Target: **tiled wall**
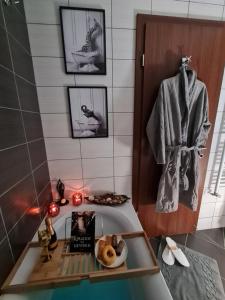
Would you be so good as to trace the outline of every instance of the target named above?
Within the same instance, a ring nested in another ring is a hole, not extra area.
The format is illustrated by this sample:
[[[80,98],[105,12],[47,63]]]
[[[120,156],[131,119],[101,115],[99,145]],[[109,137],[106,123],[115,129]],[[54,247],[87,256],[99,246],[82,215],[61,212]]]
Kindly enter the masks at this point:
[[[7,6],[0,0],[0,171],[0,276],[0,285],[7,274],[15,262],[26,244],[33,236],[44,214],[44,206],[51,198],[49,176],[40,114],[35,84],[32,61],[25,17],[22,0],[17,6]],[[32,208],[36,208],[40,207],[40,213],[32,215]]]
[[[219,166],[220,166],[225,139],[225,80],[225,72],[224,75],[220,97],[217,111],[217,115],[214,129],[212,145],[210,150],[210,154],[207,169],[204,192],[202,202],[199,221],[198,226],[199,229],[205,229],[212,228],[225,227],[225,180],[224,182],[225,175],[224,171],[220,186],[219,191],[220,196],[217,197],[212,194],[215,188],[216,179],[218,175]]]
[[[39,101],[50,173],[53,189],[57,178],[62,178],[68,189],[74,189],[84,188],[90,191],[114,191],[118,193],[124,193],[131,194],[132,167],[133,109],[135,51],[136,17],[137,12],[144,13],[221,20],[225,20],[224,0],[201,0],[191,1],[157,0],[32,0],[25,0],[25,8],[34,66]],[[107,76],[66,75],[64,71],[62,46],[58,5],[64,5],[99,8],[105,9],[106,15],[107,71]],[[65,86],[70,85],[104,85],[108,86],[110,138],[100,139],[90,139],[72,140],[70,131],[68,109],[68,102]],[[199,217],[204,218],[204,208]]]

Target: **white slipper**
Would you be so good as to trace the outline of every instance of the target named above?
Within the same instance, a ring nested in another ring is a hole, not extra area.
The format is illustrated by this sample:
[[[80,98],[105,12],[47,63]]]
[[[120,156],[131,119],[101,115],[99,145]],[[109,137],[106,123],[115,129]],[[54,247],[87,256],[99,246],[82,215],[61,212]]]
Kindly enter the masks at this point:
[[[186,267],[189,267],[190,265],[185,255],[181,249],[177,247],[176,242],[169,237],[166,237],[166,241],[169,248],[172,252],[177,261],[182,265]]]
[[[175,258],[173,254],[172,253],[172,252],[168,246],[167,244],[162,254],[162,258],[163,260],[166,264],[172,266],[170,265],[174,265],[175,261]]]

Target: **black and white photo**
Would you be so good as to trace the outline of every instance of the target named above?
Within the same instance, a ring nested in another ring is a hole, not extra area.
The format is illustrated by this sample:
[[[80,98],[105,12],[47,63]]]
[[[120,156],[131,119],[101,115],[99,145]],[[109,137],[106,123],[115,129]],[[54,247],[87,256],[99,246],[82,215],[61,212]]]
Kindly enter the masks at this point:
[[[108,119],[107,96],[107,91],[106,87],[77,87],[68,87],[68,95],[69,99],[70,115],[72,134],[72,138],[93,138],[108,137]]]
[[[64,54],[65,65],[66,73],[83,74],[97,74],[102,75],[106,74],[106,57],[105,34],[105,11],[101,9],[78,8],[72,7],[60,7],[60,12]]]

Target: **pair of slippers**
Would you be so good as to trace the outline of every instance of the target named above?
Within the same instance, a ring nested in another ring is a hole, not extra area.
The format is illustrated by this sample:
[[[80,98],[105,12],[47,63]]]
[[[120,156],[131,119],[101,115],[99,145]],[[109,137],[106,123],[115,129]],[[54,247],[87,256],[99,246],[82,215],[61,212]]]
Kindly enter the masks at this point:
[[[174,265],[176,259],[182,266],[186,267],[189,267],[190,265],[185,255],[181,249],[177,247],[177,246],[174,240],[173,241],[170,237],[166,237],[166,240],[167,244],[162,254],[162,258],[165,263],[171,266],[172,265]]]

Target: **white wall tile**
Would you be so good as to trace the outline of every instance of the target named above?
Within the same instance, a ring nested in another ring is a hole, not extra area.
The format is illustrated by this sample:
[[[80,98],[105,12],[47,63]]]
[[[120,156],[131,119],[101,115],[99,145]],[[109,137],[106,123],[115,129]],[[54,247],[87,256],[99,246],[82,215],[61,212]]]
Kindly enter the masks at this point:
[[[223,16],[223,20],[225,20],[225,11],[224,9]],[[223,87],[225,87],[225,79],[224,77],[224,82]]]
[[[212,221],[212,228],[218,228],[225,227],[225,216],[221,216],[219,217],[214,217]]]
[[[68,5],[68,0],[24,0],[25,11],[26,15],[27,23],[35,23],[56,24],[60,24],[59,11],[59,7],[60,5],[64,6]]]
[[[105,11],[106,27],[111,27],[111,0],[69,0],[69,5],[71,6],[84,7],[91,8],[104,9]]]
[[[113,134],[113,113],[109,113],[108,116],[108,132],[109,136],[112,136]]]
[[[108,177],[110,178],[102,178],[88,179],[84,179],[84,189],[86,194],[95,194],[110,193],[114,192],[114,182],[113,177]]]
[[[152,13],[154,14],[165,15],[169,15],[186,17],[188,13],[188,7],[189,3],[188,2],[169,0],[152,0]]]
[[[114,113],[114,135],[133,135],[133,113]]]
[[[133,136],[114,136],[114,156],[132,156],[133,150]]]
[[[223,7],[218,5],[205,4],[190,2],[189,11],[189,17],[201,18],[204,19],[215,19],[217,20],[222,18]]]
[[[72,199],[72,195],[76,192],[82,192],[83,188],[83,181],[82,179],[74,180],[64,180],[62,177],[61,179],[65,186],[65,190],[64,195],[66,199]],[[53,180],[51,183],[52,189],[53,199],[59,199],[59,197],[58,193],[56,189],[57,181]]]
[[[145,13],[149,14],[151,10],[151,3],[150,1],[142,0],[122,0],[124,1],[118,0],[113,0],[112,3],[112,27],[115,28],[136,28],[136,14],[139,13]]]
[[[113,175],[113,158],[96,158],[94,159],[82,159],[83,173],[83,177],[86,178],[108,177],[114,176]]]
[[[40,110],[41,113],[66,113],[69,111],[68,104],[68,98],[67,91],[66,87],[37,87],[38,98]]]
[[[120,194],[125,194],[131,197],[132,191],[131,185],[132,183],[132,177],[130,176],[125,176],[123,177],[115,177],[115,193]]]
[[[197,230],[201,230],[210,229],[212,224],[212,218],[202,218],[204,219],[199,219],[198,222],[197,226]]]
[[[69,121],[69,115],[67,114],[41,114],[42,125],[43,129],[44,137],[70,137],[71,135],[71,133]]]
[[[123,29],[113,29],[113,33],[112,31],[113,37],[113,58],[116,59],[135,59],[135,36],[136,32],[135,30]]]
[[[61,36],[60,27],[59,25],[50,25],[32,24],[28,24],[28,28],[30,44],[31,48],[32,56],[44,56],[63,57],[62,44],[62,40]]]
[[[42,57],[33,57],[33,61],[35,77],[37,86],[57,86],[74,85],[74,76],[65,73],[64,62],[62,58]]]
[[[225,89],[225,69],[224,67],[224,72],[223,76],[222,87],[223,88]],[[224,19],[225,17],[225,8],[224,10]]]
[[[112,101],[113,103],[112,96],[112,88],[107,88],[107,93],[108,107],[108,112],[112,112],[113,110],[113,106]]]
[[[219,101],[218,107],[217,111],[224,111],[225,109],[225,89],[221,89],[221,91]]]
[[[80,148],[80,143],[78,139],[64,138],[46,138],[45,141],[47,156],[48,160],[63,159],[76,159],[81,157]]]
[[[223,132],[221,131],[218,133],[213,133],[213,137],[210,151],[211,153],[220,152],[222,153],[223,148],[225,140],[225,133],[221,133]]]
[[[217,133],[221,131],[221,124],[223,117],[223,113],[221,112],[217,112],[215,124],[214,129],[214,133]]]
[[[106,138],[82,139],[80,139],[81,146],[81,150],[82,158],[87,158],[106,157],[113,157],[113,136]]]
[[[111,27],[110,29],[106,29],[106,57],[112,59],[112,32]]]
[[[213,5],[217,4],[220,5],[224,5],[224,0],[196,0],[195,2],[203,3],[208,4],[215,4]]]
[[[199,218],[208,218],[213,216],[215,207],[215,203],[202,203],[201,206],[200,211]]]
[[[134,81],[135,65],[135,61],[133,60],[113,60],[113,86],[116,87],[134,87]]]
[[[55,180],[59,178],[64,179],[81,179],[82,177],[81,159],[77,159],[75,160],[61,160],[49,161],[48,163],[50,175],[51,180]]]
[[[132,157],[115,157],[114,160],[114,164],[115,176],[131,176],[132,174]]]
[[[75,75],[76,85],[100,85],[100,86],[104,85],[108,87],[111,87],[112,85],[112,60],[108,59],[107,60],[107,75],[96,75],[92,76],[88,75]]]
[[[220,216],[225,215],[225,202],[217,202],[215,207],[214,216],[215,217],[216,217]]]
[[[113,88],[113,111],[116,112],[133,112],[134,110],[134,88]]]
[[[211,203],[216,203],[217,199],[217,197],[213,195],[209,192],[207,188],[205,189],[204,189],[202,197],[202,204]]]

